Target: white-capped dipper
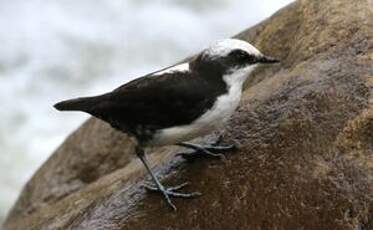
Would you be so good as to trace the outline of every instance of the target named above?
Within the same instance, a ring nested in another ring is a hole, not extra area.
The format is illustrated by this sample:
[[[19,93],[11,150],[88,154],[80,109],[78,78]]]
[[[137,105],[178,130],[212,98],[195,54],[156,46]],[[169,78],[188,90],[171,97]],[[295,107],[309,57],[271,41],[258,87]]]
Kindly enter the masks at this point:
[[[144,151],[146,147],[169,145],[178,145],[194,149],[203,154],[216,155],[212,150],[227,150],[231,147],[215,146],[203,146],[184,142],[192,139],[206,135],[220,127],[227,121],[239,105],[243,84],[253,70],[260,64],[277,63],[276,59],[264,55],[253,46],[245,41],[234,39],[227,39],[215,43],[188,62],[177,65],[146,75],[121,86],[111,92],[99,96],[78,98],[57,103],[54,108],[63,111],[82,111],[90,114],[108,123],[114,128],[130,135],[136,142],[136,154],[141,160],[157,186],[146,186],[149,190],[161,192],[169,205],[175,210],[177,209],[171,201],[170,197],[190,198],[201,194],[198,193],[183,193],[177,191],[187,184],[167,188],[163,186],[151,170]]]

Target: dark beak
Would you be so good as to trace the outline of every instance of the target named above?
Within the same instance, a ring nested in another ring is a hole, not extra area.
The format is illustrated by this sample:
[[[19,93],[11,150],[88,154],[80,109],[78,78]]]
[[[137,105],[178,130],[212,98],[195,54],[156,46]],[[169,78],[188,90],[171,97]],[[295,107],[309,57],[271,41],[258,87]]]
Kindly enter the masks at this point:
[[[275,58],[267,56],[261,56],[258,61],[259,63],[268,64],[279,63],[280,61]]]

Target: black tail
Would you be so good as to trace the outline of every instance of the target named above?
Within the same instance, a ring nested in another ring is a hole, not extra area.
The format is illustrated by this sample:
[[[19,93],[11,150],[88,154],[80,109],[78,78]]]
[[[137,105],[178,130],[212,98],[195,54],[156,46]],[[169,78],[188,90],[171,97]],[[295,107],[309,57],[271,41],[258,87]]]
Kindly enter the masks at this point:
[[[100,102],[105,99],[105,95],[101,95],[103,96],[90,97],[86,97],[73,99],[60,102],[54,105],[55,108],[60,111],[81,111],[88,112],[95,108]]]

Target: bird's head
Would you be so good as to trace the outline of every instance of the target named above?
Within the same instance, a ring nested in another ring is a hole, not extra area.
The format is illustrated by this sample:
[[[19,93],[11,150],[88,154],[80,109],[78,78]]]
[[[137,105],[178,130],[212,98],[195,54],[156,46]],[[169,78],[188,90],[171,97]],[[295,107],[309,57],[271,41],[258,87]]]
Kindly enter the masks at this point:
[[[267,64],[278,63],[279,61],[274,58],[267,56],[263,55],[259,50],[252,45],[247,42],[241,40],[235,39],[227,39],[217,42],[210,47],[205,50],[199,55],[198,60],[201,67],[205,67],[211,69],[212,66],[221,73],[226,76],[230,75],[234,76],[238,75],[247,76],[260,64]]]

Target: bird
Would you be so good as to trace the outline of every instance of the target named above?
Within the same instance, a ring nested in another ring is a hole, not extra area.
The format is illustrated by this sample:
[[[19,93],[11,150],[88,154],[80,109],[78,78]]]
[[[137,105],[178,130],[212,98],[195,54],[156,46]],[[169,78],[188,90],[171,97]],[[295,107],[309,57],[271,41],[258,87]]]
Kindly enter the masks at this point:
[[[176,207],[172,202],[171,198],[192,198],[202,194],[198,192],[190,193],[179,192],[187,183],[172,187],[165,187],[154,174],[147,159],[145,149],[152,147],[172,145],[177,145],[196,150],[194,153],[216,156],[221,156],[212,151],[222,151],[230,149],[235,146],[201,145],[193,144],[187,141],[209,134],[223,126],[239,106],[244,82],[260,64],[266,64],[279,63],[277,59],[263,54],[256,48],[248,42],[238,39],[230,38],[217,41],[196,55],[188,61],[150,73],[122,85],[110,92],[95,96],[77,98],[63,101],[53,105],[59,111],[79,111],[87,113],[110,124],[115,129],[128,134],[135,144],[135,153],[141,161],[150,175],[155,185],[144,185],[148,190],[160,192],[169,206],[176,211]]]

